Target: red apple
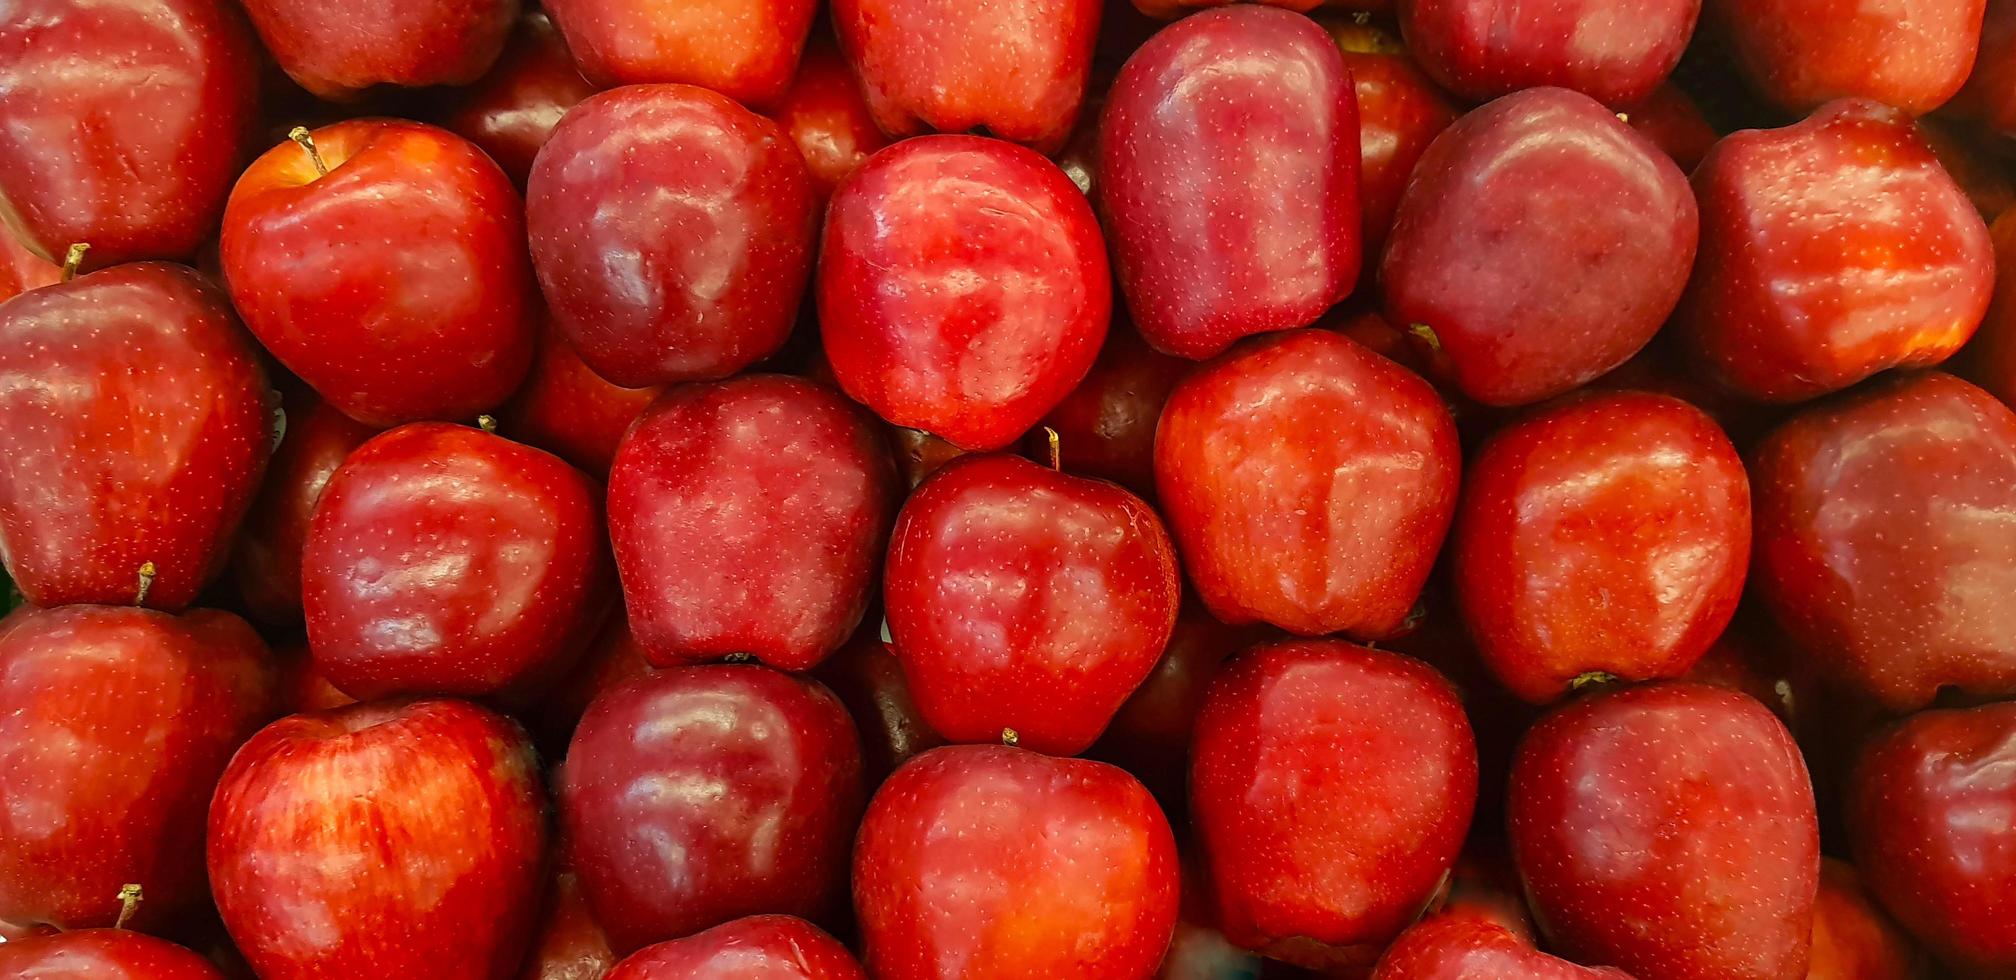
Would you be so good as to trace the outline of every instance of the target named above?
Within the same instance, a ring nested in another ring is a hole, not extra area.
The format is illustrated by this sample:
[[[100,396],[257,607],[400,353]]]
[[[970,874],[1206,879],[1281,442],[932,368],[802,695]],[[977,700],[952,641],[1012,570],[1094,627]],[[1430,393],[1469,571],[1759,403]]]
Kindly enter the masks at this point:
[[[659,385],[628,389],[606,381],[584,362],[563,333],[549,323],[541,328],[538,349],[525,383],[497,415],[501,434],[551,452],[597,478],[605,479],[621,439],[632,423],[664,390]]]
[[[1632,980],[1630,975],[1611,967],[1584,967],[1539,951],[1528,942],[1499,924],[1470,918],[1439,915],[1430,917],[1404,931],[1381,956],[1370,980],[1483,980],[1518,977],[1522,980]]]
[[[632,629],[654,665],[665,666],[747,655],[784,670],[807,670],[838,648],[859,624],[871,599],[877,569],[900,492],[890,455],[872,420],[832,389],[784,375],[750,375],[722,382],[675,387],[641,416],[620,445],[609,479],[609,526]]]
[[[63,273],[62,267],[37,255],[5,228],[0,226],[0,302],[34,289],[59,282]]]
[[[833,42],[817,36],[806,47],[797,72],[776,113],[777,120],[798,147],[822,202],[873,153],[890,142],[877,125],[857,77]]]
[[[1237,6],[1190,16],[1162,30],[1130,57],[1109,92],[1103,114],[1096,178],[1118,280],[1135,323],[1152,347],[1193,360],[1216,355],[1242,336],[1307,325],[1350,292],[1360,267],[1359,130],[1352,80],[1337,45],[1309,19],[1271,7]]]
[[[1355,21],[1334,21],[1327,27],[1339,46],[1354,83],[1360,133],[1361,164],[1360,177],[1364,254],[1370,260],[1382,254],[1402,192],[1420,157],[1432,140],[1458,118],[1459,112],[1447,96],[1423,74],[1398,37],[1383,28]]]
[[[933,130],[950,133],[983,128],[996,137],[1033,146],[1046,154],[1060,149],[1073,129],[1090,72],[1103,9],[1100,0],[998,0],[978,5],[962,0],[832,0],[833,24],[840,43],[858,72],[869,107],[882,130],[900,139]]]
[[[1214,617],[1233,625],[1261,620],[1307,636],[1341,632],[1364,638],[1381,638],[1399,629],[1424,584],[1455,509],[1460,460],[1454,423],[1439,396],[1420,378],[1357,343],[1329,331],[1305,329],[1253,342],[1196,371],[1175,389],[1164,410],[1155,446],[1158,495],[1192,582]]]
[[[190,603],[226,560],[236,528],[256,490],[272,445],[272,410],[278,407],[255,352],[222,292],[190,268],[162,263],[140,263],[113,268],[33,291],[0,305],[0,410],[0,549],[9,575],[29,602],[44,606],[94,602],[178,609]]]
[[[256,634],[240,618],[214,610],[197,610],[180,616],[128,607],[75,605],[46,610],[22,609],[0,626],[0,918],[20,926],[93,927],[121,922],[123,886],[141,886],[134,926],[155,929],[205,902],[201,849],[204,817],[212,789],[235,748],[278,710],[272,659]]]
[[[1169,824],[1147,791],[1124,772],[1103,763],[1045,756],[1020,748],[981,745],[941,747],[914,758],[888,779],[869,806],[854,850],[854,900],[868,966],[879,980],[1006,980],[1066,976],[1083,980],[1129,980],[1150,976],[1168,946],[1178,911],[1179,875],[1175,843]]]
[[[1756,581],[1765,602],[1820,675],[1902,712],[1929,705],[1943,686],[1988,697],[2016,693],[2016,606],[2006,601],[2000,583],[2016,581],[2016,539],[2005,528],[2016,516],[2016,414],[1979,389],[1943,373],[1901,377],[1803,412],[1771,434],[1755,452],[1751,469],[1756,495]]]
[[[1803,112],[1838,98],[1857,97],[1886,103],[1914,116],[1941,106],[1963,86],[1973,65],[1983,22],[1984,0],[1904,0],[1875,4],[1829,0],[1710,0],[1709,12],[1755,91],[1788,111]]]
[[[1153,457],[1155,433],[1164,404],[1176,385],[1194,367],[1189,361],[1155,351],[1125,322],[1114,323],[1096,360],[1085,376],[1043,419],[1043,425],[1057,434],[1059,457],[1063,470],[1114,481],[1141,495],[1154,493]]]
[[[899,660],[873,627],[865,627],[844,648],[820,665],[816,676],[842,700],[855,723],[862,742],[864,767],[869,787],[879,786],[897,767],[918,754],[946,743],[924,720],[911,693]]]
[[[1560,0],[1531,8],[1505,0],[1398,0],[1398,16],[1408,46],[1428,73],[1449,90],[1469,100],[1483,101],[1531,87],[1556,86],[1574,90],[1614,108],[1631,107],[1649,96],[1674,69],[1694,32],[1703,0]]]
[[[756,915],[725,923],[691,936],[650,946],[621,961],[605,980],[692,980],[697,977],[741,980],[867,980],[867,976],[851,952],[836,939],[802,919],[786,915]]]
[[[566,113],[535,161],[528,183],[525,215],[533,259],[554,322],[593,371],[619,386],[638,387],[726,377],[775,352],[790,335],[810,268],[817,202],[806,166],[781,127],[714,92],[685,85],[637,85],[593,96]]]
[[[1807,962],[1819,868],[1818,830],[1811,784],[1797,746],[1781,722],[1765,706],[1739,693],[1702,685],[1664,682],[1601,692],[1569,703],[1544,718],[1527,733],[1515,758],[1508,803],[1510,844],[1537,919],[1552,948],[1581,963],[1617,966],[1637,977],[1712,977],[1799,980]]]
[[[317,666],[338,689],[365,700],[399,694],[523,695],[557,677],[579,654],[610,601],[610,564],[602,527],[599,485],[555,457],[477,429],[441,423],[415,423],[377,436],[352,453],[328,481],[314,512],[301,559],[303,604],[311,650]]]
[[[220,248],[223,271],[235,306],[268,350],[338,410],[380,428],[421,419],[467,420],[505,400],[524,377],[532,355],[536,306],[526,257],[519,199],[507,175],[473,144],[443,129],[399,120],[365,119],[337,123],[267,151],[242,176],[226,208]]]
[[[498,61],[479,81],[452,94],[442,125],[476,144],[522,187],[538,152],[566,111],[596,92],[596,88],[583,77],[565,43],[545,11],[531,10],[522,15]]]
[[[233,757],[211,804],[208,841],[209,878],[230,936],[262,980],[305,980],[318,977],[458,977],[504,980],[516,975],[537,917],[545,846],[544,798],[532,749],[522,730],[503,717],[459,700],[367,703],[281,719],[257,734]]]
[[[568,854],[596,916],[618,953],[696,932],[749,914],[784,913],[818,919],[834,904],[846,882],[845,857],[863,797],[859,743],[852,723],[837,698],[816,682],[752,664],[671,668],[624,683],[598,698],[580,723],[557,781]]]
[[[1968,376],[2009,405],[2016,406],[2016,207],[1996,218],[1990,230],[1995,254],[1996,274],[1992,300],[1979,329],[1964,358]]]
[[[1722,135],[1710,124],[1695,101],[1682,90],[1671,84],[1661,84],[1650,96],[1623,115],[1630,126],[1673,159],[1683,172],[1691,173]]]
[[[362,5],[310,0],[244,0],[254,26],[279,65],[296,83],[322,100],[349,101],[377,84],[406,86],[463,85],[476,81],[496,62],[519,12],[519,0],[418,0]]]
[[[1170,637],[1152,671],[1119,708],[1091,754],[1121,766],[1144,782],[1172,814],[1182,811],[1191,735],[1209,683],[1230,656],[1273,635],[1271,631],[1250,626],[1232,627],[1219,622],[1195,602],[1186,602],[1181,608]]]
[[[1311,13],[1319,8],[1329,6],[1364,12],[1384,12],[1391,8],[1393,0],[1252,0],[1254,2],[1304,13]],[[1175,19],[1199,9],[1224,6],[1241,0],[1133,0],[1133,5],[1141,14],[1162,19]]]
[[[1465,852],[1458,860],[1449,877],[1447,890],[1434,914],[1442,918],[1466,918],[1498,926],[1527,946],[1534,944],[1534,928],[1515,868],[1501,842],[1493,840],[1487,845]],[[1494,836],[1500,831],[1494,826],[1491,830]]]
[[[583,714],[600,694],[634,678],[653,671],[644,649],[635,639],[628,626],[627,618],[619,605],[611,612],[572,670],[546,688],[536,701],[520,712],[531,729],[540,748],[555,757],[562,756]]]
[[[232,556],[233,577],[248,610],[261,621],[283,626],[300,622],[302,614],[301,586],[302,554],[314,508],[331,476],[350,453],[377,433],[375,428],[353,420],[303,388],[284,392],[285,421],[282,438],[271,459],[259,491],[247,513]]]
[[[828,209],[819,266],[819,314],[824,350],[840,387],[893,424],[924,429],[968,450],[998,450],[1021,436],[1081,381],[1095,360],[1111,314],[1111,296],[1105,246],[1091,206],[1059,168],[1030,150],[996,140],[967,136],[932,136],[905,141],[877,153],[835,192]]]
[[[817,0],[680,0],[670,3],[637,3],[624,0],[545,0],[545,5],[585,75],[602,87],[646,83],[683,83],[703,87],[755,108],[767,108],[779,102],[793,77],[817,8]]]
[[[546,893],[546,909],[525,963],[517,975],[517,980],[604,980],[618,961],[600,925],[594,919],[574,873],[563,870],[555,873]]]
[[[224,975],[200,955],[169,942],[121,929],[88,929],[0,944],[0,974],[16,980],[224,980]]]
[[[281,644],[274,650],[279,668],[279,685],[282,713],[293,714],[337,708],[356,703],[356,699],[336,688],[318,668],[309,652],[305,639],[294,639]]]
[[[1951,107],[1958,112],[2003,135],[2016,134],[2016,4],[2005,0],[1990,0],[1985,5],[1985,14],[1980,26],[1980,40],[1971,71],[1962,89],[1955,98]]]
[[[1699,260],[1675,324],[1682,342],[1725,384],[1751,398],[1795,402],[1845,387],[1888,368],[1931,365],[1951,355],[1973,334],[1988,304],[1994,272],[1992,245],[1981,218],[1901,112],[1863,100],[1830,103],[1802,122],[1781,129],[1743,131],[1722,139],[1693,173],[1693,184],[1702,209]]]
[[[16,0],[0,18],[0,168],[0,238],[10,232],[44,261],[60,261],[72,244],[89,244],[89,267],[103,267],[140,258],[186,258],[210,237],[247,147],[258,105],[258,49],[236,5],[208,0],[134,0],[112,4],[73,0]]]
[[[1866,744],[1852,776],[1847,807],[1854,855],[1872,893],[1907,929],[1953,969],[1982,977],[2005,977],[2016,971],[2016,826],[2005,816],[2016,809],[2016,702],[1962,709],[1926,711],[1883,731]]]
[[[1571,390],[1622,364],[1652,339],[1680,299],[1695,252],[1699,218],[1685,176],[1669,157],[1597,102],[1569,90],[1542,87],[1511,94],[1463,117],[1438,137],[1419,161],[1402,197],[1380,271],[1386,318],[1419,333],[1446,355],[1457,388],[1475,401],[1498,406],[1526,404]]]
[[[906,485],[913,489],[929,476],[948,463],[968,453],[942,438],[921,430],[898,426],[888,426],[888,434],[896,454],[898,465]]]
[[[918,488],[902,506],[890,543],[883,595],[893,644],[921,713],[932,729],[957,742],[1007,741],[1041,752],[1072,756],[1089,748],[1127,697],[1152,670],[1171,635],[1182,593],[1176,556],[1166,531],[1146,502],[1111,483],[1066,475],[1015,456],[975,455],[950,463]]]
[[[1873,903],[1853,865],[1828,856],[1822,860],[1819,891],[1815,902],[1813,942],[1806,980],[1913,980],[1926,972],[1911,939]]]

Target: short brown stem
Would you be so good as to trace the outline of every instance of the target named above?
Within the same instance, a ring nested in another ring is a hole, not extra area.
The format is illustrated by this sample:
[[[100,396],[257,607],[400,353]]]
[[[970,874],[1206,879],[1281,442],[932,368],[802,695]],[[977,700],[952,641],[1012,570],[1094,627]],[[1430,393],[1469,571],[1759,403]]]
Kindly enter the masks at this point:
[[[122,886],[116,897],[121,904],[113,929],[123,929],[135,913],[142,899],[142,885],[135,883],[129,883]]]
[[[85,256],[90,248],[89,243],[79,242],[69,246],[62,264],[61,281],[68,282],[78,274]]]
[[[1057,430],[1049,426],[1044,426],[1043,431],[1045,435],[1047,448],[1047,462],[1052,471],[1061,471],[1061,439]]]
[[[1020,738],[1019,734],[1014,728],[1003,728],[1001,734],[1001,740],[1002,744],[1011,747],[1018,746]]]
[[[494,416],[487,414],[482,414],[477,417],[476,424],[482,431],[493,434],[497,431],[498,423]]]
[[[155,563],[151,561],[146,561],[138,568],[138,586],[133,604],[140,607],[145,605],[158,572]]]
[[[288,138],[302,147],[309,157],[319,176],[326,176],[329,172],[314,143],[309,130],[303,126],[296,126],[289,131]]]

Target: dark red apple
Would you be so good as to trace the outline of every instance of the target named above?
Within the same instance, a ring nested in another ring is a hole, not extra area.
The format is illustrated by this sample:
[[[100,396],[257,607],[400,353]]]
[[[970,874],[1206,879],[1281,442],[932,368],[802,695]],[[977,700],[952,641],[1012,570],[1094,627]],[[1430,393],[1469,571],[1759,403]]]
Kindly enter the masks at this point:
[[[536,307],[526,256],[519,198],[508,176],[473,144],[443,129],[399,120],[363,119],[327,126],[267,151],[244,173],[227,204],[220,245],[221,263],[234,305],[269,351],[339,411],[379,428],[422,419],[468,420],[504,401],[523,379],[532,356]]]
[[[817,36],[808,43],[795,76],[775,115],[779,123],[799,148],[821,201],[830,197],[834,189],[890,140],[878,128],[857,76],[832,41]]]
[[[618,953],[693,933],[749,914],[784,913],[819,919],[835,905],[846,881],[846,853],[863,797],[859,744],[852,722],[836,697],[816,682],[753,664],[671,668],[624,683],[596,699],[580,723],[557,781],[568,854],[595,915]]]
[[[595,93],[597,89],[583,77],[565,43],[545,12],[531,9],[522,16],[497,62],[479,81],[452,94],[441,125],[476,144],[522,187],[538,152],[567,110]]]
[[[163,263],[139,263],[113,268],[33,291],[0,305],[0,382],[0,549],[9,575],[30,603],[46,606],[93,602],[175,609],[188,605],[221,567],[269,457],[278,398],[269,389],[254,346],[240,328],[222,291],[189,268]]]
[[[650,673],[652,669],[644,649],[635,639],[628,626],[627,618],[618,603],[574,667],[557,681],[547,686],[537,699],[520,713],[530,727],[541,750],[555,757],[563,756],[579,721],[589,706],[603,693],[635,677]]]
[[[899,660],[875,627],[864,627],[848,644],[821,665],[815,675],[839,697],[854,720],[862,742],[864,769],[869,787],[879,786],[894,770],[913,756],[946,743],[924,720],[911,693]]]
[[[869,806],[854,851],[854,901],[868,966],[878,980],[1007,980],[1065,976],[1087,980],[1129,980],[1151,976],[1169,943],[1178,912],[1179,874],[1175,842],[1167,820],[1143,786],[1117,768],[1098,762],[1050,757],[1006,745],[937,748],[908,762],[887,781]]]
[[[817,0],[680,0],[670,3],[637,3],[624,0],[545,0],[545,5],[585,75],[601,87],[646,83],[683,83],[707,88],[753,108],[769,108],[779,101],[793,77],[817,8]]]
[[[1822,861],[1819,889],[1815,903],[1813,941],[1806,980],[1911,980],[1925,975],[1924,963],[1909,937],[1873,901],[1852,864],[1827,856]]]
[[[520,0],[401,0],[395,3],[357,5],[316,0],[245,0],[245,6],[262,41],[289,77],[318,98],[337,101],[352,100],[377,84],[405,86],[462,85],[476,81],[495,63],[519,14]]]
[[[918,429],[896,426],[888,426],[888,435],[895,451],[899,468],[907,485],[913,488],[946,464],[966,454],[966,451],[939,437]]]
[[[1193,369],[1190,362],[1149,348],[1137,331],[1123,321],[1114,323],[1095,362],[1080,383],[1042,419],[1044,426],[1056,433],[1062,470],[1114,481],[1141,495],[1154,494],[1153,460],[1155,432],[1164,405],[1177,383]]]
[[[283,715],[332,709],[356,703],[356,699],[336,688],[318,668],[309,653],[305,639],[293,639],[280,644],[274,651],[279,667],[279,681],[280,701]]]
[[[16,611],[0,626],[0,919],[22,926],[93,927],[121,922],[123,886],[141,886],[134,927],[156,929],[203,903],[202,828],[212,789],[235,748],[278,711],[273,660],[256,634],[235,615],[200,609],[180,616],[129,607],[74,605]]]
[[[1252,0],[1255,2],[1303,13],[1311,13],[1322,7],[1333,7],[1362,12],[1384,12],[1391,9],[1392,0]],[[1241,0],[1133,0],[1133,5],[1141,14],[1162,19],[1175,19],[1196,10],[1227,5]]]
[[[2016,173],[2012,173],[2005,158],[2007,147],[1997,134],[1986,132],[1960,118],[1919,117],[1913,126],[1944,168],[1987,220],[1992,221],[2016,204]]]
[[[1980,27],[1980,39],[1969,77],[1951,105],[1954,110],[2003,135],[2016,134],[2016,4],[2005,0],[1988,0]]]
[[[224,980],[224,976],[207,960],[186,948],[138,933],[117,929],[89,929],[4,943],[0,943],[0,974],[15,980]]]
[[[1976,335],[1963,358],[1967,375],[2007,404],[2016,407],[2016,207],[1996,218],[1990,229],[1995,256],[1996,276],[1992,300]]]
[[[1351,75],[1335,42],[1311,20],[1277,8],[1237,6],[1190,16],[1160,31],[1129,59],[1112,86],[1103,111],[1096,181],[1120,287],[1136,325],[1152,347],[1193,360],[1211,357],[1246,335],[1308,325],[1352,290],[1360,268],[1359,127]]]
[[[605,480],[621,439],[631,424],[662,392],[662,387],[625,388],[608,382],[587,365],[561,332],[549,323],[543,326],[530,373],[511,401],[498,410],[499,433],[553,453],[599,479]]]
[[[545,912],[523,967],[516,976],[518,980],[603,980],[618,961],[601,927],[595,920],[573,872],[562,870],[555,873],[547,890]]]
[[[639,418],[620,446],[609,478],[609,524],[632,630],[654,664],[665,666],[745,655],[786,670],[807,670],[838,648],[859,624],[872,597],[875,577],[899,494],[893,462],[872,420],[833,389],[784,375],[750,375],[726,381],[673,388]]]
[[[1434,914],[1446,918],[1467,918],[1500,927],[1526,945],[1534,944],[1534,928],[1515,868],[1501,841],[1491,840],[1486,844],[1473,847],[1460,856],[1449,877],[1447,889]],[[1490,831],[1494,837],[1501,831],[1493,826]]]
[[[835,192],[828,210],[819,265],[819,317],[824,350],[840,387],[892,424],[924,429],[968,450],[992,450],[1009,445],[1052,409],[1089,371],[1107,331],[1112,299],[1105,246],[1091,206],[1060,169],[1034,152],[1005,142],[969,136],[933,136],[904,141],[877,153]]]
[[[1399,38],[1382,27],[1344,19],[1327,25],[1339,47],[1354,84],[1360,133],[1361,168],[1360,177],[1364,254],[1369,264],[1381,254],[1403,191],[1420,157],[1432,140],[1458,118],[1458,109],[1440,89],[1424,75]]]
[[[1600,692],[1569,703],[1542,719],[1525,736],[1513,765],[1508,804],[1510,845],[1538,921],[1552,949],[1581,963],[1617,966],[1637,977],[1704,977],[1798,980],[1805,975],[1819,870],[1819,843],[1813,791],[1797,746],[1783,724],[1763,705],[1740,693],[1703,685],[1663,682]]]
[[[423,700],[364,704],[281,719],[255,735],[233,758],[212,800],[207,847],[210,883],[229,934],[262,980],[306,980],[318,977],[453,977],[506,980],[517,973],[537,919],[546,843],[545,802],[532,747],[520,728],[505,718],[459,700]]]
[[[1002,741],[1057,755],[1078,755],[1094,742],[1123,702],[1152,670],[1171,635],[1182,592],[1175,551],[1156,514],[1144,501],[1114,484],[1063,474],[1016,456],[976,454],[950,463],[916,489],[904,504],[891,538],[883,594],[893,644],[921,713],[932,729],[957,742]]]
[[[2016,414],[1980,389],[1940,372],[1901,377],[1803,412],[1769,435],[1754,454],[1756,581],[1763,599],[1819,674],[1900,712],[1929,705],[1943,686],[1990,697],[2016,693],[2016,610],[1997,583],[2016,580],[2016,538],[2005,531],[2016,518]]]
[[[1611,967],[1584,967],[1542,952],[1501,925],[1472,918],[1435,915],[1404,931],[1380,958],[1370,980],[1488,980],[1517,977],[1521,980],[1632,980],[1630,975]]]
[[[528,183],[525,215],[534,264],[554,322],[593,371],[619,386],[638,387],[726,377],[777,351],[791,333],[811,264],[817,201],[805,164],[780,126],[718,94],[689,85],[634,85],[588,98],[566,114],[536,158]]]
[[[0,17],[0,161],[0,237],[10,232],[44,261],[61,261],[70,245],[88,244],[87,267],[102,267],[138,259],[187,257],[212,236],[227,193],[241,166],[258,107],[258,48],[236,5],[206,0],[138,0],[110,4],[77,0],[17,0]]]
[[[1226,660],[1234,654],[1275,634],[1266,628],[1225,626],[1193,601],[1183,604],[1169,639],[1152,671],[1122,704],[1091,754],[1120,766],[1144,782],[1172,814],[1185,808],[1184,792],[1191,735],[1209,683]]]
[[[284,392],[284,433],[272,456],[258,494],[247,511],[232,557],[233,578],[248,610],[260,621],[284,626],[300,622],[302,614],[301,585],[302,553],[315,505],[332,475],[348,454],[376,434],[377,429],[353,420],[304,388]]]
[[[1647,98],[1673,71],[1694,32],[1703,0],[1559,0],[1531,7],[1513,0],[1398,0],[1398,17],[1407,45],[1428,73],[1449,90],[1473,102],[1493,99],[1522,89],[1549,86],[1571,89],[1614,108],[1628,108]]]
[[[597,484],[552,455],[477,429],[441,423],[414,423],[375,437],[351,454],[328,481],[313,514],[302,556],[302,597],[310,648],[317,666],[337,688],[368,700],[399,694],[528,695],[574,663],[611,599],[610,565]]]
[[[1707,9],[1755,91],[1788,111],[1803,112],[1838,98],[1857,97],[1885,103],[1912,115],[1927,113],[1953,97],[1968,78],[1982,30],[1984,0],[1904,0],[1875,4],[1829,0],[1710,0]]]
[[[37,255],[17,239],[13,233],[4,227],[0,227],[0,302],[33,289],[59,282],[63,274],[62,267]]]
[[[738,919],[687,937],[652,945],[623,960],[606,976],[606,980],[694,980],[701,977],[731,980],[867,980],[867,975],[851,952],[837,940],[805,920],[787,915],[759,915]]]
[[[1454,423],[1439,396],[1420,378],[1353,341],[1325,330],[1304,330],[1252,342],[1197,370],[1176,388],[1164,410],[1155,446],[1158,495],[1191,581],[1213,615],[1231,625],[1262,621],[1305,635],[1339,633],[1374,639],[1396,632],[1416,602],[1456,507],[1460,460]]]
[[[1779,129],[1743,131],[1722,139],[1693,173],[1693,184],[1701,206],[1701,245],[1691,284],[1675,322],[1682,342],[1726,385],[1754,399],[1795,402],[1845,387],[1888,368],[1932,365],[1951,355],[1973,334],[1988,304],[1994,272],[1993,249],[1983,220],[1900,111],[1861,100],[1831,103],[1799,123]]]
[[[1671,84],[1662,84],[1651,95],[1622,115],[1631,127],[1672,158],[1682,171],[1691,173],[1722,135],[1711,125],[1696,102],[1682,90]]]

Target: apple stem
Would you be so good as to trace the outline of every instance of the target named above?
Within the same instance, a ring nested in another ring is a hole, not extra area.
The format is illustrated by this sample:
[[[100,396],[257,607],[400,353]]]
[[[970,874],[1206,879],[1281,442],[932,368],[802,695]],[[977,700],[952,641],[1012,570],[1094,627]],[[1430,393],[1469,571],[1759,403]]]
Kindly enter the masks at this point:
[[[289,131],[288,138],[302,147],[308,155],[319,176],[326,176],[329,172],[314,143],[309,130],[303,126],[296,126]]]
[[[1618,678],[1614,675],[1603,671],[1589,671],[1578,676],[1569,683],[1571,692],[1579,693],[1589,689],[1608,685],[1617,682]]]
[[[1061,471],[1061,442],[1059,433],[1053,427],[1045,426],[1043,430],[1045,434],[1047,446],[1047,460],[1049,467],[1055,471]]]
[[[116,897],[122,905],[113,926],[114,929],[124,929],[135,912],[142,899],[142,886],[137,883],[128,883],[121,887]]]
[[[1630,115],[1626,112],[1618,112],[1615,114],[1619,121],[1628,124],[1630,120]]]
[[[149,595],[155,579],[158,573],[156,565],[151,561],[146,561],[138,568],[138,589],[133,603],[137,606],[144,606]]]
[[[482,414],[477,417],[476,424],[478,428],[487,433],[493,434],[497,431],[498,425],[497,421],[494,416],[487,414]]]
[[[61,281],[67,282],[74,278],[80,269],[83,260],[90,247],[89,243],[79,242],[69,246],[62,265],[61,276]]]
[[[746,652],[739,651],[728,654],[723,658],[725,662],[731,664],[743,664],[751,662],[754,659],[752,655]]]
[[[1019,734],[1015,729],[1003,727],[1001,734],[1001,743],[1007,746],[1014,747],[1019,745]]]
[[[1434,351],[1438,352],[1442,350],[1442,346],[1438,336],[1432,328],[1425,324],[1417,323],[1410,326],[1409,331],[1415,336],[1423,341]]]

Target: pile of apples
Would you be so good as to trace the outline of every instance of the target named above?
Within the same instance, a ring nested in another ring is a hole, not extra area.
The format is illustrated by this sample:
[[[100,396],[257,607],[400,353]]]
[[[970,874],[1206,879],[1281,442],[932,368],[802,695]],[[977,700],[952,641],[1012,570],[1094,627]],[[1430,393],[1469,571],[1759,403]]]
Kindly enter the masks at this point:
[[[0,628],[0,980],[1252,980],[1871,980],[2016,977],[2016,134],[2016,0],[679,0],[134,0],[0,0],[0,552],[16,592]]]

